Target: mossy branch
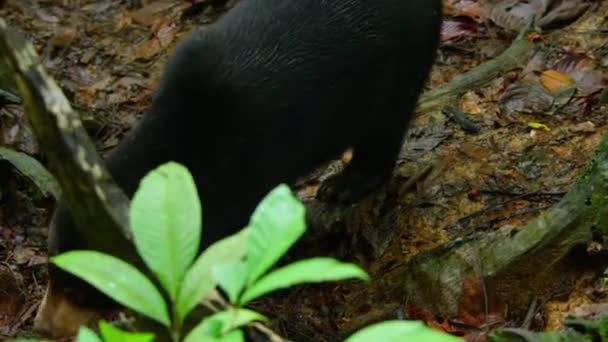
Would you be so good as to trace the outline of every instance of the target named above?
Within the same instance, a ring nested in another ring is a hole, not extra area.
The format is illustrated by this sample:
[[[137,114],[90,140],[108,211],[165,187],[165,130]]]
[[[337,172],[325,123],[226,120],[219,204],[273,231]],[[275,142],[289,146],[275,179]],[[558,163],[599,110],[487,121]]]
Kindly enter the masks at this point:
[[[439,87],[424,93],[420,98],[417,110],[419,114],[441,107],[451,100],[463,94],[469,90],[477,88],[486,84],[497,77],[509,71],[522,65],[523,62],[529,58],[530,53],[535,45],[528,37],[532,30],[532,24],[530,23],[520,31],[509,47],[498,56],[481,64],[464,74],[457,76],[453,79]]]
[[[78,227],[82,228],[79,232],[83,244],[80,248],[95,249],[132,260],[127,254],[134,256],[128,224],[129,199],[116,184],[106,169],[91,140],[83,128],[81,121],[56,83],[45,71],[32,45],[7,27],[5,22],[0,19],[0,55],[13,76],[24,103],[25,111],[43,152],[49,158],[51,171],[58,181],[63,191],[63,198],[72,212]]]

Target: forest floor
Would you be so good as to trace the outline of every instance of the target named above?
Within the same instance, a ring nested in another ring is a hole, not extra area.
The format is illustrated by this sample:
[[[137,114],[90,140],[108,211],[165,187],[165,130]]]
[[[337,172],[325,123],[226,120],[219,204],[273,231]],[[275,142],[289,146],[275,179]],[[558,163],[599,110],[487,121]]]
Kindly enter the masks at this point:
[[[604,1],[548,1],[557,5],[543,9],[546,27],[558,26],[527,38],[538,42],[533,53],[523,64],[452,100],[450,105],[464,113],[475,129],[469,131],[438,109],[421,112],[412,123],[391,186],[400,187],[396,207],[385,209],[381,220],[362,217],[345,222],[359,226],[360,237],[343,256],[358,262],[375,278],[392,265],[406,262],[420,253],[431,251],[466,230],[477,232],[521,227],[558,201],[567,192],[592,156],[608,127],[608,4]],[[204,7],[196,12],[189,1],[161,0],[144,2],[144,8],[132,10],[119,0],[52,1],[0,0],[0,17],[33,42],[48,71],[56,79],[75,107],[84,114],[85,125],[103,154],[115,146],[147,109],[165,63],[175,45],[198,25],[209,24],[223,12]],[[32,321],[46,285],[46,231],[55,201],[44,196],[8,163],[0,162],[0,339],[31,334]],[[466,337],[469,341],[482,341],[489,330],[502,326],[523,326],[536,330],[559,330],[564,314],[581,308],[584,304],[608,302],[608,289],[599,270],[580,264],[572,271],[576,276],[558,292],[543,296],[527,316],[502,306],[479,302],[481,297],[472,293],[467,305],[462,306],[457,317],[439,317],[402,299],[393,318],[419,319],[436,328]],[[498,7],[508,1],[492,1],[492,5],[469,1],[445,0],[446,12],[439,55],[427,88],[433,89],[495,57],[509,46],[523,23],[510,14],[531,15],[541,10],[518,3],[501,12]],[[294,288],[255,303],[256,308],[275,320],[272,326],[281,334],[300,341],[332,341],[353,316],[376,310],[371,304],[356,302],[350,295],[359,284],[342,282]],[[0,105],[0,144],[40,158],[40,151],[20,105]],[[302,196],[310,195],[316,188],[313,181],[299,189]]]

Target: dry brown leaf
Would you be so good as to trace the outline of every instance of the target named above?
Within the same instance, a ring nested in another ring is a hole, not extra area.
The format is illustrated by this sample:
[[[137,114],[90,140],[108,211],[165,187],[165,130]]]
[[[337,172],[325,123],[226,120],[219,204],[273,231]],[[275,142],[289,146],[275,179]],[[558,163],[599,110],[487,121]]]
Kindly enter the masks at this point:
[[[469,114],[473,115],[477,115],[482,113],[483,111],[480,106],[480,103],[483,103],[482,98],[473,91],[470,91],[463,95],[461,106],[461,110]]]
[[[556,94],[562,90],[575,84],[574,79],[568,75],[555,70],[547,70],[540,74],[540,80],[542,85],[552,94]]]
[[[168,47],[176,36],[177,32],[175,24],[171,23],[166,23],[161,25],[154,37],[138,47],[135,53],[135,57],[138,59],[142,59],[147,60],[153,57]]]

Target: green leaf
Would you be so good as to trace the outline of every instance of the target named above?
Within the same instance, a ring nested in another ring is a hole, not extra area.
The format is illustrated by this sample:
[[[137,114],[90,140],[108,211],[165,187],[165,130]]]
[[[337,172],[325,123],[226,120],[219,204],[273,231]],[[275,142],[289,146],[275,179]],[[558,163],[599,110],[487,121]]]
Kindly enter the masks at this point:
[[[197,254],[201,238],[201,206],[194,181],[188,170],[183,166],[173,162],[169,162],[160,166],[146,175],[143,179],[133,199],[130,212],[130,224],[138,252],[142,257],[148,267],[152,270],[168,293],[172,301],[176,300],[178,290],[186,272]]]
[[[202,341],[207,342],[245,342],[244,333],[240,330],[234,330],[221,337],[213,337],[207,336],[200,340],[198,336],[193,338],[184,340],[186,342]]]
[[[80,327],[79,332],[76,338],[76,342],[102,342],[102,339],[92,330],[87,327],[84,326]]]
[[[207,297],[217,284],[212,275],[212,268],[218,264],[234,262],[242,259],[245,255],[248,236],[249,228],[245,228],[239,232],[216,242],[206,249],[197,259],[186,275],[179,293],[176,308],[179,320],[182,322],[191,310],[202,300]]]
[[[149,333],[129,332],[124,331],[102,320],[99,324],[101,334],[105,342],[149,342],[154,340],[154,334]]]
[[[245,340],[244,333],[240,330],[234,330],[219,339],[218,338],[218,342],[244,342]]]
[[[275,290],[289,287],[297,284],[308,283],[312,283],[338,280],[350,278],[358,278],[367,281],[369,278],[365,271],[353,264],[347,263],[343,263],[331,258],[312,258],[292,263],[274,271],[260,279],[248,288],[242,297],[240,305],[244,305],[248,302],[265,294]]]
[[[47,169],[35,159],[24,153],[15,151],[4,147],[0,147],[0,159],[6,160],[12,164],[22,174],[31,180],[40,190],[44,196],[48,196],[50,194],[57,200],[61,197],[61,189],[57,181]]]
[[[452,342],[463,341],[462,339],[432,329],[427,327],[422,323],[418,321],[407,321],[394,320],[390,321],[386,321],[369,326],[357,332],[343,342],[367,342],[371,341],[394,342],[408,341],[409,342],[425,342],[429,341],[436,342]]]
[[[102,292],[121,304],[128,307],[161,323],[166,326],[170,326],[170,322],[165,301],[159,292],[148,278],[131,265],[115,257],[94,251],[70,251],[51,258],[51,262],[60,268],[83,279]]]
[[[250,223],[251,231],[247,251],[247,256],[249,272],[248,277],[248,284],[252,284],[256,280],[278,261],[287,251],[304,233],[306,229],[305,220],[305,208],[293,195],[288,186],[281,184],[269,193],[258,206],[251,217]]]
[[[226,291],[227,294],[231,303],[236,303],[238,297],[241,293],[246,283],[247,277],[247,270],[248,266],[244,260],[239,260],[234,262],[220,264],[213,267],[212,272],[213,277],[221,288]]]
[[[254,321],[267,321],[267,318],[260,314],[251,310],[239,308],[235,308],[216,313],[206,318],[200,323],[192,329],[183,342],[212,341],[225,341],[225,339],[221,339],[224,335],[224,338],[228,337],[233,330],[250,323]]]

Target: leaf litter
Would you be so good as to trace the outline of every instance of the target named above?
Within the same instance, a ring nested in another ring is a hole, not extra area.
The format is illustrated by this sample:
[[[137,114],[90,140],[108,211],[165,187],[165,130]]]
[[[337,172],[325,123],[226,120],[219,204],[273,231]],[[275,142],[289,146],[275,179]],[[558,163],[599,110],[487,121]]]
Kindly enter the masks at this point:
[[[536,18],[543,33],[528,37],[541,43],[528,63],[452,100],[451,106],[479,131],[475,134],[465,131],[459,122],[438,110],[418,115],[409,131],[387,196],[395,197],[396,207],[382,208],[362,204],[348,221],[351,245],[341,257],[358,260],[376,279],[393,266],[473,231],[519,228],[557,201],[572,185],[608,129],[606,102],[608,58],[607,31],[608,4],[586,0],[445,0],[446,15],[442,31],[442,46],[427,88],[431,90],[502,52],[530,18]],[[0,9],[1,16],[32,40],[45,65],[79,111],[102,154],[114,147],[148,107],[163,66],[176,43],[197,25],[211,23],[221,12],[209,8],[197,14],[183,15],[193,5],[181,0],[146,1],[142,9],[128,9],[122,1],[38,2],[7,0]],[[358,317],[421,319],[434,328],[466,337],[469,341],[482,340],[492,328],[520,324],[533,329],[558,329],[566,312],[574,310],[578,315],[588,314],[606,301],[605,285],[581,269],[581,280],[568,293],[540,299],[527,316],[511,316],[508,307],[496,300],[492,289],[472,275],[463,285],[463,293],[455,317],[439,317],[404,300],[388,303],[372,300],[386,296],[350,281],[299,287],[255,302],[254,307],[274,319],[274,329],[296,340],[332,341],[339,331],[355,324]],[[0,163],[0,280],[0,328],[0,337],[31,335],[32,317],[46,283],[46,229],[54,201],[49,195],[36,193],[13,165]],[[0,136],[4,145],[39,159],[37,147],[17,105],[0,107]],[[313,197],[320,180],[339,170],[351,160],[349,155],[309,177],[296,188],[305,197]],[[392,317],[386,317],[387,305],[392,309]],[[371,299],[361,297],[360,293],[372,293]]]

